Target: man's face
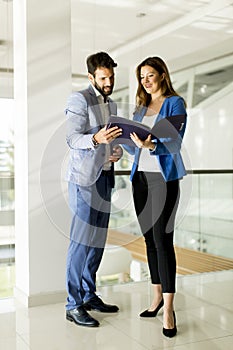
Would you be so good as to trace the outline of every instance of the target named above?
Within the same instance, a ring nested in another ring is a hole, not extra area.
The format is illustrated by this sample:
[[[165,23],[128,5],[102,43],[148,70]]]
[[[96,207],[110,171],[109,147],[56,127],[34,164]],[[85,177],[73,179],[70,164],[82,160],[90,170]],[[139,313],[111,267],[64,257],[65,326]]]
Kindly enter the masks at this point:
[[[97,68],[94,74],[95,75],[93,75],[89,73],[88,76],[90,80],[94,86],[103,96],[107,96],[111,94],[113,90],[114,84],[114,73],[113,68],[109,69],[110,68],[101,67],[99,68]]]

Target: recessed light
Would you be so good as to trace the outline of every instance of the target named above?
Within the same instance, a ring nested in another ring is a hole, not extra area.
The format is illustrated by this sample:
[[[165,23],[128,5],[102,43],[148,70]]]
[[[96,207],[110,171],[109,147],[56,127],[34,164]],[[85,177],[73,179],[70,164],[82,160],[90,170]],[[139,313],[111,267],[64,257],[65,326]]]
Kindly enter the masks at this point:
[[[141,18],[146,16],[146,13],[140,12],[142,13],[138,13],[136,16],[137,18]]]

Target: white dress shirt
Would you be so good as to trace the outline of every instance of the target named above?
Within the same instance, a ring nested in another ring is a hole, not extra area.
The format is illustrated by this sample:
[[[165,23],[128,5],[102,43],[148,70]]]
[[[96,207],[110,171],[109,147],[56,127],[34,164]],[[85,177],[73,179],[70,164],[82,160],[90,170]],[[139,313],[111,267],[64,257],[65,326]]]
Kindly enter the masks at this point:
[[[106,125],[108,121],[110,114],[108,98],[107,98],[106,102],[104,102],[104,98],[97,89],[93,86],[94,90],[96,94],[99,105],[101,112],[103,124]],[[110,163],[109,158],[111,154],[111,148],[110,144],[106,144],[106,149],[105,162],[103,168],[103,170],[107,170],[106,171],[110,170],[111,166],[111,161]]]
[[[149,149],[143,148],[142,147],[139,160],[138,169],[139,171],[152,172],[159,172],[160,170],[157,159],[157,157],[155,156],[150,155],[150,153]],[[154,125],[154,123],[157,116],[157,113],[156,115],[148,116],[144,116],[143,120],[142,121],[143,124],[149,126],[151,129]]]

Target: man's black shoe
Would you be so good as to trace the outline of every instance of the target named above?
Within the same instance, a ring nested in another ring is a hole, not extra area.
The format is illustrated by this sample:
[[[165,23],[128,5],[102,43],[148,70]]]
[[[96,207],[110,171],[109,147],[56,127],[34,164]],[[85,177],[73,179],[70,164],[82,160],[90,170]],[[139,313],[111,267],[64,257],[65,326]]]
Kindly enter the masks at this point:
[[[89,327],[97,327],[99,326],[99,322],[95,319],[90,316],[87,312],[83,306],[81,306],[77,308],[72,310],[67,310],[66,313],[66,319],[77,324],[77,325]]]
[[[100,312],[109,313],[113,313],[118,311],[119,310],[118,306],[114,305],[110,305],[106,304],[97,296],[94,297],[84,304],[83,305],[86,310],[94,310]]]

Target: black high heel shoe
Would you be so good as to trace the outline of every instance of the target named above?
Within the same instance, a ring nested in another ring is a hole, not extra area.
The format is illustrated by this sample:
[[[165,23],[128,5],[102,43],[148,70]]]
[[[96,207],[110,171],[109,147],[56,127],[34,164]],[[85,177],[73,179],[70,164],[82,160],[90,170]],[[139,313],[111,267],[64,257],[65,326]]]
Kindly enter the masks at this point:
[[[148,310],[148,309],[144,311],[141,314],[140,312],[140,317],[156,317],[157,314],[159,310],[163,307],[164,303],[163,298],[155,310],[151,311]]]
[[[174,328],[170,329],[163,328],[163,334],[167,337],[171,338],[175,336],[177,334],[176,319],[175,313],[173,310],[174,324]]]

